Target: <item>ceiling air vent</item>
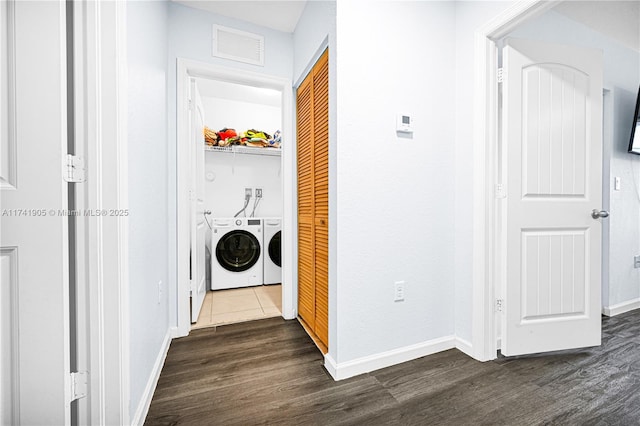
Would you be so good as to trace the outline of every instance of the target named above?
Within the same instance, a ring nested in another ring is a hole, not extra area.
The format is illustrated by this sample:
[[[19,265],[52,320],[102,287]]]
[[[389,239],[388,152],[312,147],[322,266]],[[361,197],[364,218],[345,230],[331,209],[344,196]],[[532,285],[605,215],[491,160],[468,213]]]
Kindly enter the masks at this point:
[[[264,36],[217,25],[213,25],[213,56],[256,65],[264,66]]]

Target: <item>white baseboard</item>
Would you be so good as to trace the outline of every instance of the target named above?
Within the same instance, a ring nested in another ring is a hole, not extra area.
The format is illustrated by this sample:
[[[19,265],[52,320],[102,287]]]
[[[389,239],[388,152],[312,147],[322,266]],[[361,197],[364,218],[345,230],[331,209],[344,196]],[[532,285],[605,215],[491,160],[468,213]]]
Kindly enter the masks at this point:
[[[285,320],[289,320],[296,319],[297,317],[297,312],[294,310],[292,310],[288,312],[283,312],[283,315],[282,315]]]
[[[171,340],[172,329],[168,329],[152,371],[132,420],[131,425],[143,425],[149,410],[153,395],[157,385],[169,348]]]
[[[169,331],[170,333],[170,338],[173,339],[178,337],[182,337],[184,336],[179,336],[178,329],[178,327],[174,327],[176,326],[172,327],[171,327]]]
[[[341,363],[337,363],[329,354],[325,354],[325,367],[334,380],[341,380],[408,361],[457,347],[455,336],[447,336],[445,337],[436,339],[372,355]]]
[[[611,317],[640,308],[640,298],[637,298],[621,303],[607,307],[603,307],[602,312],[605,315]]]
[[[455,347],[462,352],[468,356],[473,358],[473,351],[472,344],[466,340],[458,337],[456,337],[455,340]]]

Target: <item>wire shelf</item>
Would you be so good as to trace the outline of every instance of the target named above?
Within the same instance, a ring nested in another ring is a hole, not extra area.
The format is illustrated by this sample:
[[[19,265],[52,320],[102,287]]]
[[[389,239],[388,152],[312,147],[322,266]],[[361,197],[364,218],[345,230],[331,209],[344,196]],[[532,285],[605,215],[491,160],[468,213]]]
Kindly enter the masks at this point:
[[[205,146],[205,151],[216,152],[228,153],[247,154],[253,155],[272,156],[281,156],[281,148],[270,148],[250,147],[238,145],[233,145],[225,147],[213,146]]]

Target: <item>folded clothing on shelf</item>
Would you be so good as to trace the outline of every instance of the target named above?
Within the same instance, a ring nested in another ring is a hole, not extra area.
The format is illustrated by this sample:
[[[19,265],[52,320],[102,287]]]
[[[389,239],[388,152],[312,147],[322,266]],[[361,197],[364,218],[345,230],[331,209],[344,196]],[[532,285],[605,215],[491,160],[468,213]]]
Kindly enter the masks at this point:
[[[232,145],[245,145],[250,147],[279,148],[281,144],[281,133],[279,129],[274,133],[273,137],[266,132],[253,129],[250,129],[244,132],[237,133],[235,129],[231,128],[224,128],[216,132],[205,126],[204,132],[205,144],[211,146],[215,146],[226,147]]]
[[[205,126],[204,129],[204,136],[205,144],[209,146],[214,146],[218,145],[218,133],[209,128]]]

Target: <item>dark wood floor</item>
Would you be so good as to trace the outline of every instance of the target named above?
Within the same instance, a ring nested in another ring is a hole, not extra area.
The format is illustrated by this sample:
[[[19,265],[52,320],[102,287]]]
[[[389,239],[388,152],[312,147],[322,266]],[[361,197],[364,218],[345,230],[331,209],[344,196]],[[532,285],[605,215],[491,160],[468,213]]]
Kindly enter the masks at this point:
[[[603,346],[596,348],[520,358],[503,358],[482,364],[455,350],[451,350],[339,382],[334,382],[322,367],[322,356],[297,322],[277,318],[194,331],[189,337],[173,340],[145,425],[243,425],[266,424],[289,425],[500,425],[640,425],[640,311],[635,311],[612,318],[603,318]]]

